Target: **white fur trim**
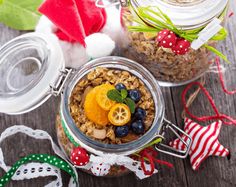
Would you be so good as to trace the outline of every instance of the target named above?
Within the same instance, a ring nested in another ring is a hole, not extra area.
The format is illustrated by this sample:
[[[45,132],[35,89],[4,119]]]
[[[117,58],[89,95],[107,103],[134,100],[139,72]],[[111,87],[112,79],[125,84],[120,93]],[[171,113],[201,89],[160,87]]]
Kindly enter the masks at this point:
[[[90,58],[89,57],[86,52],[86,50],[83,46],[78,43],[73,44],[68,42],[62,41],[60,41],[60,42],[63,52],[66,64],[67,67],[78,68],[83,65],[87,62],[88,62]]]
[[[110,55],[114,49],[115,47],[115,43],[108,35],[100,33],[95,33],[85,38],[85,42],[87,46],[86,49],[88,55],[93,58],[97,58]]]
[[[36,32],[47,33],[54,33],[57,29],[55,25],[45,16],[44,15],[42,16],[41,17],[38,23],[38,24],[35,29]]]

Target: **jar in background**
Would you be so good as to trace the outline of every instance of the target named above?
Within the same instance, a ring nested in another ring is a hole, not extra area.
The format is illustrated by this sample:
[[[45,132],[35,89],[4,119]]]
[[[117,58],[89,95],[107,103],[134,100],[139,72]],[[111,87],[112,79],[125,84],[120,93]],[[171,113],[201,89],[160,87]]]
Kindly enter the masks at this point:
[[[125,43],[121,47],[121,55],[131,59],[137,61],[149,70],[158,79],[160,86],[177,86],[186,84],[198,78],[208,70],[214,59],[214,55],[207,48],[203,46],[196,50],[190,48],[189,52],[183,55],[177,55],[169,48],[159,47],[157,41],[157,33],[153,32],[148,32],[130,31],[129,27],[137,25],[137,22],[132,21],[135,19],[140,19],[149,25],[149,23],[155,25],[155,23],[140,15],[139,16],[137,11],[139,7],[157,7],[165,13],[172,21],[175,26],[183,31],[190,32],[194,29],[200,30],[207,26],[214,18],[217,18],[223,22],[227,10],[228,0],[193,0],[189,1],[185,0],[181,1],[173,0],[153,0],[155,1],[129,0],[129,7],[121,7],[121,20],[124,30],[126,39],[124,39]],[[215,47],[218,41],[209,41],[207,44]]]

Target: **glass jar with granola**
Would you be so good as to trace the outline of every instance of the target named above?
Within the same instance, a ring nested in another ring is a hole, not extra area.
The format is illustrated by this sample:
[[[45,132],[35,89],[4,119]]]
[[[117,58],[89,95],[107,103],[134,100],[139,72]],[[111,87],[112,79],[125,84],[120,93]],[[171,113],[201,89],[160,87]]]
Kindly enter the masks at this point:
[[[229,1],[225,0],[149,0],[145,1],[139,0],[131,0],[123,4],[128,6],[121,8],[121,20],[125,35],[124,40],[121,46],[121,55],[138,62],[151,71],[158,80],[161,86],[176,86],[186,84],[198,78],[209,69],[214,60],[214,53],[224,58],[223,54],[216,50],[215,47],[219,40],[224,40],[228,32],[221,26],[225,18]]]
[[[73,159],[73,154],[76,147],[81,146],[91,153],[102,157],[111,155],[135,157],[143,149],[150,146],[162,132],[163,125],[164,105],[160,89],[154,77],[141,65],[133,61],[119,57],[104,57],[90,62],[80,69],[66,87],[62,99],[60,110],[60,114],[57,120],[57,135],[62,148],[71,159],[73,163],[76,163],[76,159]],[[109,167],[109,172],[106,173],[106,176],[117,176],[122,175],[128,172],[130,168],[125,164],[116,164]],[[87,172],[97,175],[93,168],[93,163]],[[183,158],[184,155],[177,155]]]
[[[78,70],[68,69],[64,67],[64,59],[57,38],[52,35],[47,35],[36,33],[29,33],[16,38],[4,45],[0,50],[0,67],[1,75],[3,79],[0,91],[0,112],[11,114],[20,114],[28,112],[36,108],[46,101],[51,96],[61,96],[61,100],[60,109],[56,120],[56,130],[58,138],[58,142],[73,165],[78,168],[97,176],[120,176],[131,170],[141,179],[151,175],[157,171],[154,167],[152,155],[157,151],[162,152],[183,158],[187,156],[191,142],[191,138],[180,129],[164,118],[164,102],[160,87],[150,72],[141,65],[128,59],[119,57],[107,57],[96,59],[87,63]],[[185,150],[178,153],[164,150],[163,147],[172,149],[164,144],[164,131],[169,130],[185,134],[186,138],[184,142],[186,146]]]

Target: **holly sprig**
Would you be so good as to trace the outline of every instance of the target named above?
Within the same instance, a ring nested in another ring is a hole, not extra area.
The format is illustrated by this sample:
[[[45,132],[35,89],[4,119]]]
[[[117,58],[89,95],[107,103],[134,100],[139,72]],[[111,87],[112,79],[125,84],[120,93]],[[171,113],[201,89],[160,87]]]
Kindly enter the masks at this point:
[[[136,17],[132,19],[136,24],[137,25],[128,26],[128,29],[133,32],[153,32],[157,33],[164,29],[167,29],[174,32],[174,33],[180,37],[185,39],[191,42],[197,39],[199,35],[199,33],[205,28],[203,27],[197,29],[187,30],[183,30],[179,28],[176,27],[168,16],[157,7],[149,6],[147,7],[139,7],[136,9],[134,9],[138,17]],[[210,39],[210,41],[216,41],[223,40],[227,37],[228,33],[226,29],[222,28],[217,34]],[[227,62],[230,63],[226,56],[215,48],[207,44],[202,45],[210,51],[214,53],[221,58]],[[223,17],[224,13],[220,16]]]

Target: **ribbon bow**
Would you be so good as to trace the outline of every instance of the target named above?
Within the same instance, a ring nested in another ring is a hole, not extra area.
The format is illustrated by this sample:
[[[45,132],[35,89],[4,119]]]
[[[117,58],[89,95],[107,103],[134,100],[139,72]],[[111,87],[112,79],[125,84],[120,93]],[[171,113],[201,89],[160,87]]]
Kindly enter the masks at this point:
[[[112,154],[103,154],[99,156],[96,156],[91,154],[90,157],[90,161],[88,165],[80,167],[78,168],[81,168],[89,170],[89,169],[93,170],[94,166],[103,167],[104,169],[109,170],[112,165],[116,165],[123,166],[130,170],[130,171],[134,172],[139,179],[143,179],[148,177],[150,176],[146,175],[142,169],[142,165],[140,161],[137,161],[127,156]],[[150,170],[151,172],[151,165],[146,163],[142,163],[145,165],[146,170]],[[101,176],[106,174],[107,173],[101,172],[98,174]],[[154,169],[153,173],[157,173],[159,171],[156,169]]]

